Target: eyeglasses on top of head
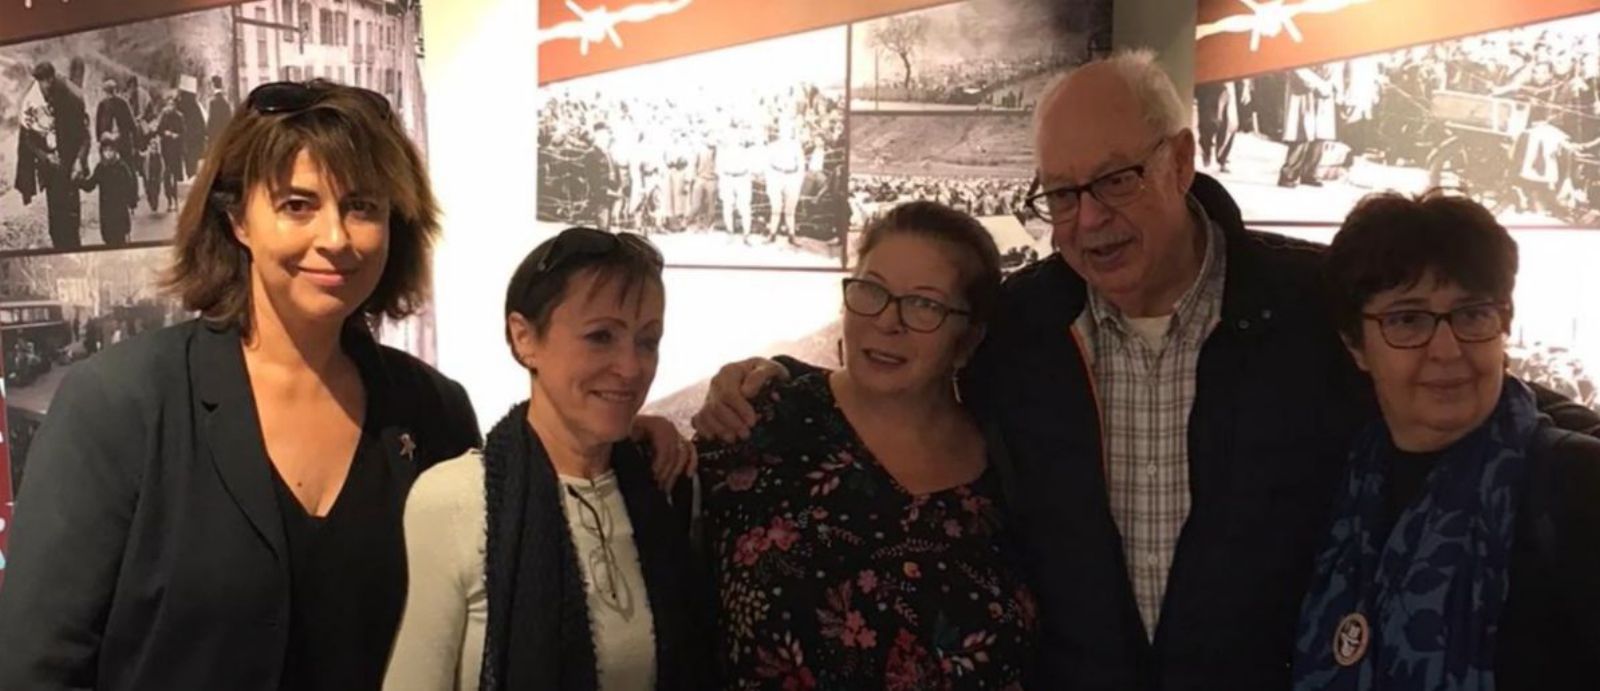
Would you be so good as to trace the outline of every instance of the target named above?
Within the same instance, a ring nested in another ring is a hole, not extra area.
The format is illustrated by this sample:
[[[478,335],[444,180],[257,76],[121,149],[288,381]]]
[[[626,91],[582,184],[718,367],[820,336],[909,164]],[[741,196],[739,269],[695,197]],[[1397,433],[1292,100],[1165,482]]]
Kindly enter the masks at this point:
[[[626,245],[639,250],[656,269],[664,268],[664,260],[658,248],[642,235],[625,232],[614,233],[589,227],[575,226],[563,231],[555,240],[542,248],[542,255],[535,259],[535,271],[542,273],[553,270],[574,258],[598,256],[609,254]]]
[[[1082,185],[1062,185],[1045,189],[1041,178],[1036,175],[1024,199],[1027,210],[1042,220],[1053,223],[1075,223],[1083,194],[1089,194],[1102,204],[1113,207],[1121,207],[1137,199],[1146,188],[1145,179],[1149,161],[1169,140],[1163,136],[1149,150],[1139,163],[1107,172]]]
[[[260,114],[285,114],[301,112],[316,106],[337,91],[342,89],[358,94],[369,102],[385,119],[393,120],[393,111],[388,100],[379,93],[365,88],[348,86],[317,78],[305,82],[285,81],[265,83],[251,90],[245,100],[245,106]]]
[[[1379,313],[1362,313],[1363,318],[1378,324],[1380,334],[1387,345],[1399,349],[1413,349],[1425,347],[1431,343],[1437,334],[1440,321],[1448,324],[1456,341],[1469,344],[1489,341],[1505,333],[1510,320],[1510,308],[1494,301],[1460,306],[1446,312],[1415,309],[1391,310]]]
[[[854,278],[843,279],[844,306],[850,313],[866,317],[876,317],[892,304],[897,305],[897,314],[900,324],[909,330],[924,333],[938,331],[951,315],[971,317],[970,311],[952,307],[934,299],[914,294],[894,295],[885,286],[870,280]]]

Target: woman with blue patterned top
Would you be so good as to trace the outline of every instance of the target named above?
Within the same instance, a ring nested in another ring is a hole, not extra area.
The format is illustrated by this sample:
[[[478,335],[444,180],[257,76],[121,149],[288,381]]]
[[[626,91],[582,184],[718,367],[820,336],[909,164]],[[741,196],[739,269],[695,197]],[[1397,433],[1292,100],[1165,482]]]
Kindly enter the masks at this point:
[[[1487,210],[1468,199],[1432,193],[1414,200],[1393,193],[1370,197],[1353,210],[1332,243],[1325,270],[1335,320],[1356,363],[1371,376],[1382,416],[1355,439],[1347,474],[1333,500],[1333,522],[1303,606],[1293,664],[1296,691],[1577,689],[1595,687],[1584,678],[1600,653],[1600,440],[1559,429],[1541,416],[1531,388],[1505,372],[1517,259],[1517,244]]]

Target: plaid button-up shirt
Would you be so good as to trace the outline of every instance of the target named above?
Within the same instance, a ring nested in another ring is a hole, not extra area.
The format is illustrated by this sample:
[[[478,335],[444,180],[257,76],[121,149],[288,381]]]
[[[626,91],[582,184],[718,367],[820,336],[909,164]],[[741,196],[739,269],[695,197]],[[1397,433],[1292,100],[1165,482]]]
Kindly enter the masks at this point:
[[[1225,270],[1224,236],[1221,230],[1191,201],[1191,210],[1209,231],[1204,258],[1196,283],[1179,299],[1164,331],[1148,342],[1133,322],[1091,288],[1088,307],[1075,326],[1080,332],[1094,373],[1102,416],[1110,508],[1120,534],[1137,605],[1148,636],[1153,639],[1179,535],[1190,511],[1188,440],[1189,415],[1196,395],[1197,364],[1203,343],[1220,320]]]

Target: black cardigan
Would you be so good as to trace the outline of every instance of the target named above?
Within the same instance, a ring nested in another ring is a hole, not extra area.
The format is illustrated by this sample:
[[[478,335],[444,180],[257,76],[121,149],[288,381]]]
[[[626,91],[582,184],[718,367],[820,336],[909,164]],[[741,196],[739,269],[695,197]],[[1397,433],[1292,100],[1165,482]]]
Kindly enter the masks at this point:
[[[1495,655],[1496,688],[1502,691],[1576,691],[1595,688],[1594,663],[1600,659],[1600,440],[1546,426],[1530,449],[1528,474],[1517,514],[1508,593]]]
[[[143,335],[75,365],[64,381],[33,444],[26,483],[17,501],[6,580],[0,592],[0,689],[94,688],[103,691],[166,689],[278,690],[288,633],[289,577],[283,530],[237,331],[193,321]],[[369,399],[387,400],[397,419],[381,421],[380,435],[387,460],[397,465],[390,493],[396,540],[401,540],[402,502],[416,473],[433,462],[457,456],[478,443],[476,420],[462,387],[413,357],[376,344],[366,333],[352,329],[345,346],[362,371]],[[371,635],[393,637],[394,631],[373,631]]]
[[[1030,688],[1118,691],[1281,691],[1289,687],[1294,633],[1317,547],[1325,540],[1331,503],[1355,430],[1378,415],[1368,379],[1356,369],[1327,316],[1319,280],[1324,247],[1245,229],[1237,206],[1217,181],[1198,174],[1190,192],[1225,233],[1227,266],[1220,323],[1202,346],[1188,431],[1191,512],[1180,534],[1159,624],[1151,643],[1137,612],[1103,472],[1102,430],[1091,373],[1070,330],[1087,303],[1087,285],[1057,254],[1029,266],[1005,281],[997,319],[961,382],[965,400],[995,435],[1008,494],[1041,613],[1040,651]],[[1560,426],[1584,429],[1595,422],[1590,411],[1564,410]]]

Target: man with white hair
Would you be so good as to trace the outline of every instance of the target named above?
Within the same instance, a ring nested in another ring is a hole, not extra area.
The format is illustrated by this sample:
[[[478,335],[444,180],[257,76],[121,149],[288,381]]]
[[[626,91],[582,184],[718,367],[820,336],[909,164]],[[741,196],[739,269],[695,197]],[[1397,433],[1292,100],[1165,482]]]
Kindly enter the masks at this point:
[[[1377,415],[1371,392],[1325,317],[1318,283],[1322,247],[1245,229],[1237,206],[1216,181],[1194,171],[1195,144],[1179,94],[1148,51],[1133,51],[1083,66],[1049,87],[1035,110],[1037,181],[1028,206],[1051,224],[1056,253],[1008,277],[987,339],[959,378],[962,398],[988,431],[989,457],[1001,475],[1011,518],[1040,609],[1039,652],[1027,687],[1076,690],[1180,690],[1281,691],[1289,688],[1296,620],[1346,447],[1357,426]],[[736,362],[718,374],[695,428],[718,438],[741,432],[754,415],[743,398],[800,363]]]
[[[1020,271],[1006,283],[1001,315],[963,383],[963,395],[1000,433],[1018,481],[1011,484],[1041,604],[1041,678],[1053,689],[1286,689],[1298,609],[1348,438],[1373,412],[1369,394],[1323,313],[1317,287],[1321,251],[1312,245],[1244,229],[1237,206],[1217,182],[1194,172],[1195,142],[1179,95],[1150,52],[1128,52],[1071,72],[1045,92],[1034,114],[1038,188],[1028,199],[1033,211],[1051,223],[1056,255]]]

